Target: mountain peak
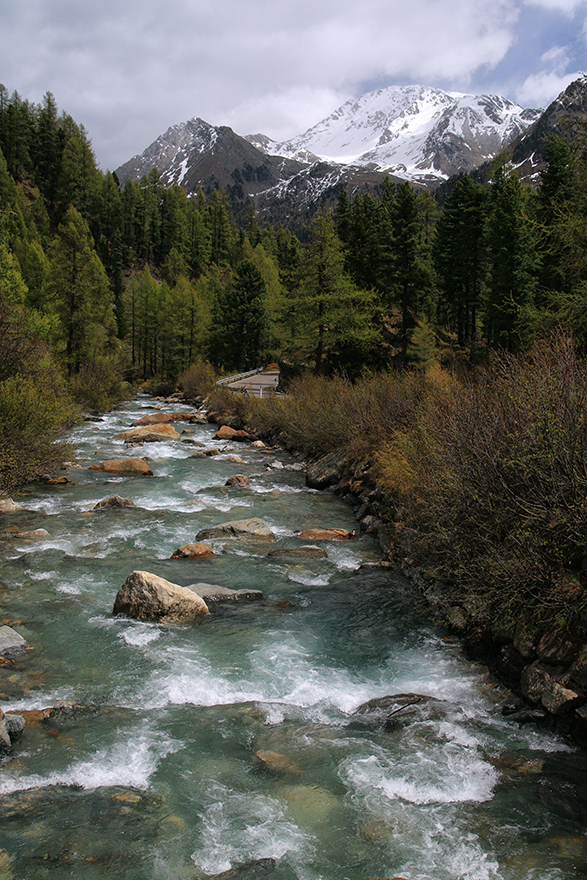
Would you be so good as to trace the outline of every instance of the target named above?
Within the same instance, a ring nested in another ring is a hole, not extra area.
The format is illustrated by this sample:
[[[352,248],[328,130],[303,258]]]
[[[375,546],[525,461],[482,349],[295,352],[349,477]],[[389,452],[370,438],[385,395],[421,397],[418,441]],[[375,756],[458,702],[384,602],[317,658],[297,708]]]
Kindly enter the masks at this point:
[[[541,111],[525,109],[504,97],[492,95],[469,95],[415,84],[378,89],[346,102],[326,118],[295,138],[276,144],[257,135],[253,142],[261,149],[272,154],[307,161],[307,156],[345,165],[367,165],[419,183],[429,183],[432,177],[440,182],[456,172],[471,170],[511,142],[537,118]]]

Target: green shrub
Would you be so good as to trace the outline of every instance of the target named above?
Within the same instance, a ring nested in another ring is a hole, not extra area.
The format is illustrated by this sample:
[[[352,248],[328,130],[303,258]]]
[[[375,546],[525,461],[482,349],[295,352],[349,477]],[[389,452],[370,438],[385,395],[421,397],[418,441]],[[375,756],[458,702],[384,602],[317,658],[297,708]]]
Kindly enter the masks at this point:
[[[9,492],[40,475],[43,471],[53,468],[71,455],[68,445],[61,440],[64,428],[72,424],[79,414],[66,392],[58,372],[48,360],[26,375],[13,376],[0,381],[0,491]]]

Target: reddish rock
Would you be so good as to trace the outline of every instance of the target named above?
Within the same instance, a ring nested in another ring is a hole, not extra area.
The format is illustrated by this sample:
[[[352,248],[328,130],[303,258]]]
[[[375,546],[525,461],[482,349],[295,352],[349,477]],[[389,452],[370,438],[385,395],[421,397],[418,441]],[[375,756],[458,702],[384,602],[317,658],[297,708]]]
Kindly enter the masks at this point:
[[[347,530],[340,528],[325,529],[315,528],[305,530],[296,537],[305,539],[309,539],[314,541],[319,540],[348,540],[353,534]]]
[[[144,459],[132,458],[119,458],[110,460],[94,465],[90,466],[90,470],[98,470],[113,474],[130,476],[153,475],[152,470]]]
[[[248,435],[246,431],[242,430],[237,430],[226,425],[222,425],[214,436],[214,439],[230,441],[244,441],[248,439]]]
[[[139,427],[160,424],[169,424],[179,420],[188,421],[194,417],[194,413],[154,413],[144,416],[140,419],[132,423],[130,427]]]
[[[181,546],[172,554],[171,559],[203,559],[212,557],[216,555],[210,547],[203,543],[191,543]]]
[[[172,440],[178,440],[181,436],[170,424],[160,424],[151,426],[139,427],[116,435],[114,439],[118,439],[123,440],[128,443],[135,442],[154,442]]]

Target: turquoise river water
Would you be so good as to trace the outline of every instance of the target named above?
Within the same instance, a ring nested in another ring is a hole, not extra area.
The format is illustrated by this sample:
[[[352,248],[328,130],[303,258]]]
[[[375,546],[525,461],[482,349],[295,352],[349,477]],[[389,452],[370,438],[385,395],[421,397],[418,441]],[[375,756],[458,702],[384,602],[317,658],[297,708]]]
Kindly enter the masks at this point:
[[[2,519],[1,529],[47,529],[48,536],[21,539],[4,533],[0,563],[0,616],[33,646],[27,656],[0,668],[0,706],[10,712],[72,704],[44,722],[29,725],[0,764],[0,878],[198,880],[230,871],[241,880],[355,880],[399,877],[409,880],[563,880],[587,876],[587,756],[553,735],[501,716],[505,697],[480,666],[466,662],[457,644],[430,621],[412,588],[400,574],[372,566],[381,556],[373,537],[322,544],[329,558],[283,561],[267,556],[269,549],[300,546],[299,531],[315,526],[355,528],[351,509],[331,493],[308,490],[295,460],[284,453],[268,455],[243,444],[216,457],[190,458],[195,449],[214,446],[214,426],[187,425],[192,445],[176,441],[149,444],[131,454],[148,456],[155,476],[124,478],[86,469],[89,464],[130,453],[114,436],[152,408],[154,400],[142,396],[95,422],[88,422],[71,433],[79,465],[67,486],[33,485],[18,498],[27,511]],[[209,616],[189,626],[145,623],[111,615],[116,592],[133,569],[147,570],[184,586],[198,582],[263,590],[264,601],[216,607]],[[239,538],[209,541],[218,555],[207,561],[170,560],[171,553],[207,525],[259,515],[276,534],[272,545]],[[422,711],[398,713],[395,725],[384,727],[351,713],[371,698],[412,692],[437,698]],[[115,493],[132,499],[137,508],[93,511],[95,503]],[[255,758],[259,750],[283,755],[284,765],[271,772]],[[226,479],[237,472],[249,476],[251,488],[225,488]]]

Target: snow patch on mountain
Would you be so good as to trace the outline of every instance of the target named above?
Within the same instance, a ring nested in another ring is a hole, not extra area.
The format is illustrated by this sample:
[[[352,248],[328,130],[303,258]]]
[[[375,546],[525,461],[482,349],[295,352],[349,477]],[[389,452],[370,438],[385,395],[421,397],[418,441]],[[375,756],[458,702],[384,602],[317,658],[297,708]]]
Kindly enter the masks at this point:
[[[415,182],[430,183],[431,178],[442,180],[457,172],[472,169],[507,145],[527,128],[540,114],[541,110],[527,110],[503,97],[487,95],[477,96],[414,85],[376,90],[344,104],[328,117],[302,134],[285,142],[277,143],[261,135],[249,136],[248,141],[269,154],[313,162],[318,159],[334,163],[358,165],[389,172]]]

